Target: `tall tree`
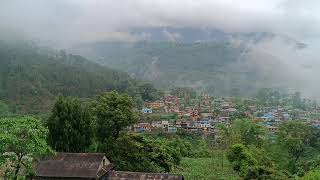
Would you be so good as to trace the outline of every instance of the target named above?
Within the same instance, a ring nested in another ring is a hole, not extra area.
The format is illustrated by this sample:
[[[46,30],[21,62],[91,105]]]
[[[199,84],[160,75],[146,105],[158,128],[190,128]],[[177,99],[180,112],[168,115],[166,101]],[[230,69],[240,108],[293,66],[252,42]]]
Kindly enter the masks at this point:
[[[104,152],[105,152],[108,157],[110,157],[111,161],[115,163],[115,168],[118,170],[136,171],[151,172],[170,172],[173,166],[174,162],[174,154],[171,148],[165,144],[158,141],[146,139],[144,136],[138,135],[134,135],[126,133],[122,133],[119,138],[114,141],[107,144],[104,144],[106,148]]]
[[[143,136],[128,134],[130,133],[119,133],[127,127],[134,123],[136,119],[133,107],[133,99],[126,94],[119,94],[114,91],[100,94],[92,106],[96,120],[96,136],[98,145],[97,147],[97,151],[106,153],[109,158],[116,164],[116,169],[121,170],[156,172],[169,172],[171,169],[174,163],[178,161],[177,157],[173,155],[173,151],[168,150],[168,147],[158,142],[146,140]]]
[[[88,108],[81,105],[78,99],[68,97],[64,97],[60,96],[55,103],[53,108],[52,113],[48,120],[47,124],[49,129],[49,143],[56,151],[75,152],[83,152],[91,145],[93,137],[92,122],[92,117]]]
[[[148,83],[143,83],[138,87],[140,88],[140,92],[141,96],[144,101],[150,101],[155,100],[158,96],[158,92],[154,87],[152,84]]]
[[[110,138],[114,140],[118,138],[120,131],[127,127],[135,122],[135,116],[133,108],[133,99],[126,94],[119,94],[114,91],[110,92],[104,93],[98,96],[96,100],[93,104],[93,109],[96,120],[96,136],[100,142],[104,142]]]
[[[233,144],[235,145],[231,146],[230,150],[227,155],[228,160],[230,161],[232,166],[234,170],[238,172],[240,176],[247,180],[252,179],[287,179],[288,177],[276,168],[275,168],[273,163],[272,163],[271,159],[269,159],[266,153],[264,150],[253,146],[247,147],[242,144]]]
[[[230,129],[226,129],[223,131],[229,131],[227,134],[229,135],[224,137],[228,139],[226,140],[232,144],[237,143],[241,143],[245,145],[246,146],[253,145],[258,146],[262,146],[264,142],[265,129],[260,125],[256,123],[251,119],[243,118],[245,119],[238,119],[233,122],[231,127]]]
[[[320,144],[319,142],[320,138],[319,130],[318,130],[303,123],[298,121],[291,121],[285,123],[281,125],[280,130],[277,137],[277,141],[280,146],[287,152],[289,158],[288,161],[288,170],[292,173],[297,173],[298,169],[298,161],[304,161],[305,156],[310,156],[316,152],[319,153],[318,148],[319,150]]]
[[[228,160],[231,162],[233,169],[239,173],[240,173],[244,172],[247,167],[248,169],[248,166],[252,166],[256,164],[256,161],[251,153],[248,149],[248,148],[241,144],[234,144],[231,148],[227,155]]]
[[[10,118],[0,119],[0,164],[2,163],[6,164],[5,167],[6,172],[4,176],[10,179],[17,179],[19,175],[23,176],[27,174],[19,174],[21,173],[30,171],[32,164],[32,160],[40,156],[45,155],[52,152],[52,151],[49,145],[48,146],[46,141],[47,133],[47,129],[43,127],[39,120],[29,117],[23,117],[21,118]]]

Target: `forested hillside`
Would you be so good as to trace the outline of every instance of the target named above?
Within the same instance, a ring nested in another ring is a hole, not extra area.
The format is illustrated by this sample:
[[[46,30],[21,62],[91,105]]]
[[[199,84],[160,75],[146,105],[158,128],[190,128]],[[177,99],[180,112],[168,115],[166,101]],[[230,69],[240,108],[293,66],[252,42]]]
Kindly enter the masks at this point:
[[[283,71],[284,64],[276,57],[266,52],[249,49],[246,43],[235,44],[229,41],[214,41],[210,42],[198,42],[190,43],[168,42],[158,42],[114,43],[102,42],[80,47],[76,51],[93,58],[98,62],[127,72],[134,77],[147,80],[152,81],[159,87],[191,87],[198,90],[210,92],[215,95],[251,95],[256,93],[261,88],[270,87],[279,88],[289,86],[283,83],[289,73]]]
[[[11,110],[17,113],[30,113],[35,114],[48,112],[56,95],[73,96],[84,98],[91,97],[100,92],[114,90],[121,92],[129,92],[130,95],[136,97],[137,101],[144,99],[151,99],[156,95],[156,91],[152,85],[135,80],[131,78],[125,73],[113,70],[104,66],[99,65],[80,56],[69,54],[63,51],[58,51],[46,48],[38,47],[35,43],[29,42],[7,42],[1,41],[0,46],[0,99],[5,101],[10,106]]]
[[[205,91],[217,96],[230,96],[245,95],[250,96],[256,94],[259,89],[270,87],[278,89],[298,89],[302,86],[297,86],[295,72],[290,72],[288,66],[292,65],[291,59],[276,46],[289,48],[291,52],[297,52],[307,47],[307,45],[289,37],[282,35],[264,32],[238,33],[228,33],[212,29],[166,28],[151,28],[132,30],[133,34],[145,33],[149,35],[147,39],[133,42],[113,42],[101,41],[74,46],[71,50],[84,56],[89,57],[99,63],[106,64],[113,68],[128,72],[131,76],[146,80],[152,81],[159,87],[165,89],[169,87],[190,87],[201,91]]]

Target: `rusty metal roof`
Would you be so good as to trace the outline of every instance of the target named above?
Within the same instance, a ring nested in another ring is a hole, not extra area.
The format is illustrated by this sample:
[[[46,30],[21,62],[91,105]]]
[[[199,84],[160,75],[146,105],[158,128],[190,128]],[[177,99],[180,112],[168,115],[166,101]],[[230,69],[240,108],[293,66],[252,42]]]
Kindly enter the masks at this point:
[[[106,154],[100,153],[58,153],[54,156],[48,157],[40,161],[37,165],[35,169],[35,175],[38,177],[66,177],[91,178],[95,178],[109,171],[113,167],[110,163],[106,166],[102,168],[100,166]]]
[[[118,171],[110,171],[108,174],[108,180],[182,180],[184,179],[182,175],[171,174],[163,173],[152,173],[136,172]]]

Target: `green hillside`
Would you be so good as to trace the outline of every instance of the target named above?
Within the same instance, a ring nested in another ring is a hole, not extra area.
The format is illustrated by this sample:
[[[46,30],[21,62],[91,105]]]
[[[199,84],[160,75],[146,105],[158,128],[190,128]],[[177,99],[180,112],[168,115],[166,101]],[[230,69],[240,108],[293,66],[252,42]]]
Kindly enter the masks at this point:
[[[278,88],[280,84],[286,86],[278,76],[284,74],[280,62],[277,58],[265,52],[259,51],[249,51],[248,46],[244,43],[236,45],[228,41],[213,41],[215,42],[191,43],[163,42],[114,43],[106,42],[102,42],[76,48],[78,53],[82,53],[87,56],[97,60],[98,63],[107,64],[111,67],[125,71],[134,77],[146,80],[152,81],[159,87],[167,88],[175,86],[182,87],[190,87],[202,91],[206,91],[216,95],[251,95],[256,93],[260,88],[271,87]]]
[[[10,105],[11,109],[17,113],[31,113],[36,114],[40,112],[48,112],[56,95],[74,96],[82,98],[86,98],[91,97],[100,92],[105,91],[116,90],[120,92],[127,92],[138,99],[152,99],[156,91],[150,84],[144,83],[133,79],[126,74],[92,62],[80,56],[69,54],[63,51],[58,51],[39,47],[31,42],[0,42],[0,99]],[[146,86],[150,87],[147,92],[144,90]]]

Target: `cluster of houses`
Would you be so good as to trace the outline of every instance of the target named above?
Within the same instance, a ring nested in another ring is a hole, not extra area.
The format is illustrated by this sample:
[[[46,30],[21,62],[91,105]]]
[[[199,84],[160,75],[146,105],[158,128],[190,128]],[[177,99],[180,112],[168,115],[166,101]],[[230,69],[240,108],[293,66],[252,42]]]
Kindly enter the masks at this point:
[[[165,113],[176,113],[178,118],[173,120],[151,121],[142,121],[139,123],[135,124],[130,128],[134,132],[149,132],[161,130],[170,133],[174,133],[181,129],[191,131],[199,131],[207,133],[211,133],[215,132],[215,128],[217,124],[223,124],[228,127],[230,126],[231,115],[237,112],[235,103],[227,101],[216,101],[216,104],[214,104],[213,98],[207,94],[203,94],[197,99],[189,99],[188,104],[183,98],[179,98],[175,96],[170,95],[166,96],[162,99],[152,102],[145,103],[142,113],[147,114],[154,114],[158,112]],[[215,105],[219,110],[219,114],[213,115],[212,111]]]
[[[314,127],[319,128],[320,128],[320,120],[311,120],[307,122],[309,123],[308,124]]]
[[[230,114],[237,111],[233,104],[225,102],[225,103],[220,105],[222,113],[215,117],[211,111],[213,105],[213,101],[211,97],[207,94],[203,94],[200,99],[190,99],[188,103],[182,98],[170,95],[164,97],[163,99],[152,102],[145,103],[142,113],[147,114],[154,114],[158,112],[165,113],[176,113],[178,118],[173,120],[145,121],[135,124],[130,128],[134,132],[149,132],[161,130],[170,133],[174,133],[181,129],[191,131],[198,131],[210,133],[215,131],[215,126],[220,123],[230,126]]]
[[[152,121],[151,123],[145,122],[138,123],[133,125],[132,127],[132,131],[137,132],[149,132],[157,130],[164,130],[169,133],[173,133],[177,132],[178,129],[182,129],[186,130],[195,131],[212,132],[214,129],[214,121],[211,119],[202,119],[204,120],[190,121],[176,121],[170,122],[166,120],[164,121]]]
[[[305,123],[311,126],[318,128],[320,128],[320,108],[316,107],[310,111],[306,111],[298,109],[286,109],[282,107],[278,106],[279,107],[269,108],[271,107],[265,108],[260,109],[255,112],[255,115],[263,113],[261,114],[263,115],[257,116],[262,122],[270,132],[278,132],[279,130],[279,126],[284,122],[292,120],[300,120]],[[291,111],[291,114],[296,114],[296,117],[292,117],[290,114]],[[318,117],[312,117],[312,115],[318,115]]]
[[[142,111],[145,114],[152,114],[160,112],[163,113],[173,113],[177,114],[178,119],[157,121],[148,121],[148,122],[141,120],[141,122],[134,125],[131,129],[135,132],[151,132],[155,130],[161,129],[167,132],[173,133],[180,129],[192,131],[214,132],[217,124],[223,124],[229,128],[232,119],[237,118],[237,114],[243,114],[260,122],[271,132],[278,132],[280,125],[284,122],[294,119],[291,114],[294,109],[286,108],[280,106],[272,107],[265,107],[252,104],[240,109],[234,101],[223,99],[214,99],[205,93],[197,98],[188,100],[171,95],[166,96],[163,98],[154,102],[150,102],[146,103]],[[316,108],[308,113],[308,111],[296,110],[299,116],[294,118],[297,119],[307,120],[307,123],[315,127],[320,128],[320,120],[307,118],[310,114],[320,114],[320,108]]]
[[[268,131],[273,132],[277,132],[279,131],[279,127],[281,124],[282,123],[286,121],[291,120],[289,113],[285,111],[283,107],[277,106],[279,107],[271,108],[262,108],[262,110],[258,111],[260,114],[263,113],[261,117],[260,115],[259,117],[262,121],[263,125],[265,125]]]
[[[189,99],[188,105],[183,98],[179,98],[175,96],[171,95],[166,96],[163,98],[154,102],[148,102],[144,104],[144,109],[143,107],[142,112],[145,114],[151,114],[157,112],[171,113],[175,113],[179,116],[182,117],[191,117],[195,120],[200,118],[200,112],[201,112],[206,109],[210,109],[212,104],[211,103],[211,97],[207,94],[203,94],[201,99]]]

